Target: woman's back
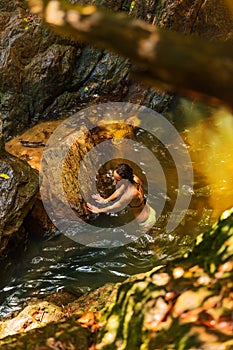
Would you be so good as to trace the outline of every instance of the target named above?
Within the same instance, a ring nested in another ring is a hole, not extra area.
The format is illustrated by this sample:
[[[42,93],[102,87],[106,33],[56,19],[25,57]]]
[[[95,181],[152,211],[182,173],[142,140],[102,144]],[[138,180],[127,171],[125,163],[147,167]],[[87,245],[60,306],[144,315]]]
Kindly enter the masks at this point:
[[[134,173],[134,179],[133,177],[134,182],[131,184],[135,187],[134,188],[133,198],[129,204],[129,206],[134,212],[138,212],[140,213],[144,207],[145,203],[145,199],[144,194],[143,185],[139,177],[137,177]]]

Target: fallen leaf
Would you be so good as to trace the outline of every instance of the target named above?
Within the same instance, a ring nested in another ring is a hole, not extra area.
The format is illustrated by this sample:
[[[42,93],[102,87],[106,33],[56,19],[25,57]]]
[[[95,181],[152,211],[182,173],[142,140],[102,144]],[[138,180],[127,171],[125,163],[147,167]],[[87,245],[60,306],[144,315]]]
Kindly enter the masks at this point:
[[[144,323],[144,327],[148,330],[156,331],[158,327],[161,322],[165,321],[167,315],[170,309],[170,306],[162,299],[164,298],[158,298],[153,308],[150,308],[146,313]]]
[[[4,173],[0,173],[0,178],[6,179],[6,180],[10,179],[9,175],[8,175]]]
[[[223,272],[228,272],[232,271],[233,267],[233,263],[230,261],[228,261],[218,267],[218,271]]]
[[[39,312],[37,311],[39,310],[37,310],[33,312],[31,316],[33,317],[37,316]]]
[[[87,311],[89,312],[84,313],[78,320],[79,323],[84,324],[87,326],[91,326],[95,321],[95,316],[93,312]]]
[[[170,278],[168,274],[166,273],[157,273],[152,276],[152,279],[153,283],[157,285],[158,286],[163,286],[167,284],[169,282]]]
[[[173,278],[176,279],[181,278],[183,275],[185,271],[184,270],[182,267],[176,267],[175,269],[174,267],[173,274]]]
[[[173,311],[173,316],[176,317],[180,315],[184,312],[186,312],[200,307],[205,299],[210,293],[211,292],[203,288],[200,288],[199,290],[195,292],[191,290],[188,290],[181,294],[178,298],[174,306]]]

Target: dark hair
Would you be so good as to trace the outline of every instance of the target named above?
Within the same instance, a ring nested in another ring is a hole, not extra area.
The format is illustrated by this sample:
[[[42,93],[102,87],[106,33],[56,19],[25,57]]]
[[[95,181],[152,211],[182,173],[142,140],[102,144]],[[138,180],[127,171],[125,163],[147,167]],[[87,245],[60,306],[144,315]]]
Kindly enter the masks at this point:
[[[118,174],[123,178],[121,179],[128,179],[132,184],[134,181],[133,169],[127,164],[123,163],[121,164],[120,164],[115,168],[117,169],[115,169]]]

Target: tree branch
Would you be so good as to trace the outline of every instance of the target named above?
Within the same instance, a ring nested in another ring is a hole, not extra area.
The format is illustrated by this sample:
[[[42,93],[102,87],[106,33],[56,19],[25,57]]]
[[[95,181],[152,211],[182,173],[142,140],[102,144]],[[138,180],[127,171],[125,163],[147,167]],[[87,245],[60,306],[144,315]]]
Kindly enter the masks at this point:
[[[233,47],[232,43],[222,42],[209,42],[198,37],[185,36],[171,31],[158,29],[139,20],[133,20],[122,14],[100,11],[94,6],[75,6],[61,0],[28,0],[32,11],[40,15],[48,26],[59,34],[68,36],[75,40],[81,40],[109,50],[130,59],[137,68],[134,72],[136,78],[152,86],[161,87],[167,90],[176,91],[185,96],[202,99],[210,103],[216,103],[221,102],[233,108]]]

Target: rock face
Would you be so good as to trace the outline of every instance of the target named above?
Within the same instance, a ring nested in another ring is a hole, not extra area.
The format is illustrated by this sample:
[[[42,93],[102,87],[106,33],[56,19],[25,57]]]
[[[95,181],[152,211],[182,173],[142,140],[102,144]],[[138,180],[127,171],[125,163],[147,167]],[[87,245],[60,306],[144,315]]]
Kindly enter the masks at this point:
[[[15,235],[19,235],[20,229],[26,216],[34,203],[34,197],[38,190],[38,173],[34,170],[25,162],[13,156],[2,150],[0,154],[0,203],[1,207],[0,220],[0,256],[4,252],[6,248],[10,248],[10,242],[12,246],[12,239],[14,236],[14,246],[17,242],[17,239],[15,239]]]
[[[232,25],[233,22],[231,14],[224,0],[203,0],[197,1],[187,0],[183,1],[177,0],[164,0],[161,5],[157,6],[156,13],[156,24],[182,33],[199,35],[209,40],[232,40],[233,36]]]
[[[42,26],[40,20],[36,17],[31,15],[27,9],[25,2],[21,1],[12,1],[11,5],[6,2],[1,3],[1,11],[0,26],[3,31],[0,72],[1,80],[0,84],[2,103],[2,115],[4,135],[8,137],[22,131],[25,127],[42,119],[54,119],[67,116],[85,106],[90,102],[114,98],[118,100],[124,95],[124,80],[128,73],[129,63],[124,60],[92,47],[80,45],[69,40],[57,37]]]
[[[39,19],[32,16],[27,9],[24,1],[12,1],[11,4],[5,2],[1,3],[1,20],[0,25],[3,32],[2,38],[1,63],[0,69],[1,75],[2,109],[3,129],[6,136],[12,135],[20,131],[38,118],[52,101],[59,95],[68,88],[71,82],[71,78],[75,63],[75,59],[78,50],[78,46],[62,39],[59,39],[42,27]]]
[[[131,65],[127,60],[114,56],[108,52],[63,38],[58,37],[42,26],[40,19],[35,16],[31,15],[24,0],[13,0],[11,1],[1,1],[0,8],[1,13],[0,22],[0,28],[2,32],[2,46],[0,63],[0,83],[2,115],[4,135],[10,137],[20,132],[31,124],[35,124],[40,120],[53,120],[59,118],[64,118],[91,104],[109,101],[127,101],[144,105],[164,114],[172,102],[172,97],[168,95],[134,82],[130,78]],[[156,1],[144,2],[137,2],[133,7],[130,1],[72,1],[72,3],[91,3],[105,6],[117,11],[125,11],[128,15],[141,18],[151,23],[187,33],[197,33],[208,38],[230,39],[232,35],[232,21],[223,0],[196,1],[192,0],[186,1],[171,0],[160,3]]]

